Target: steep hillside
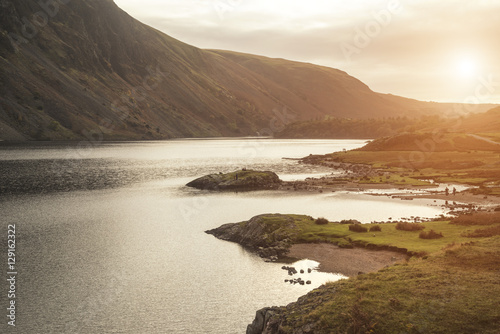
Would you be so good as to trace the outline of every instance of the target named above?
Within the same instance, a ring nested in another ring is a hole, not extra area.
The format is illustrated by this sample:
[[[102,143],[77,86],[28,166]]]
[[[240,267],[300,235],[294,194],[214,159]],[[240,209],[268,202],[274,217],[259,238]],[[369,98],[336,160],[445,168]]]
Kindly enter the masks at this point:
[[[341,118],[347,118],[364,119],[390,117],[412,117],[435,114],[446,115],[455,115],[466,110],[462,104],[427,102],[420,101],[392,95],[373,92],[366,84],[342,71],[337,69],[306,63],[295,62],[282,59],[272,59],[260,56],[245,54],[230,51],[212,50],[217,53],[264,77],[266,81],[282,88],[278,91],[270,90],[275,98],[293,101],[292,106],[299,110],[309,110],[307,119],[318,118],[322,119],[326,116]],[[484,112],[495,105],[477,105],[474,112]]]
[[[339,70],[314,65],[224,51],[202,50],[183,43],[139,22],[120,9],[110,0],[84,0],[68,2],[64,5],[57,2],[40,2],[20,0],[1,2],[0,21],[0,140],[45,139],[59,140],[88,138],[93,140],[114,139],[156,139],[178,137],[272,135],[289,122],[332,116],[339,117],[372,118],[435,113],[450,109],[450,105],[433,104],[375,93],[360,81]]]
[[[122,11],[111,1],[84,0],[61,5],[44,27],[33,26],[36,32],[26,33],[25,19],[42,10],[36,2],[27,1],[9,2],[2,12],[1,55],[1,120],[19,132],[38,139],[51,138],[56,139],[81,137],[84,131],[103,131],[105,136],[112,138],[166,138],[176,136],[197,136],[232,135],[250,132],[267,118],[245,101],[238,100],[210,76],[210,72],[221,71],[224,67],[236,77],[239,69],[235,64],[222,63],[212,55],[173,39],[137,21]],[[248,124],[241,114],[244,110],[254,122]]]

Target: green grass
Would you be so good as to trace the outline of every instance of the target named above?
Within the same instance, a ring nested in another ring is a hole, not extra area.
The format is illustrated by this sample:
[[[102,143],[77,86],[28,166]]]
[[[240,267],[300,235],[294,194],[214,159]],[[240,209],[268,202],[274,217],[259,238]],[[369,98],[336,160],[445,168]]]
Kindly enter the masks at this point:
[[[432,186],[432,183],[408,176],[404,176],[393,174],[387,177],[383,176],[374,176],[366,178],[361,178],[356,181],[363,184],[389,184],[400,185],[423,186]]]
[[[421,186],[430,185],[427,180],[432,179],[438,182],[451,183],[458,183],[476,185],[482,185],[500,182],[500,167],[498,163],[500,156],[498,152],[486,151],[466,151],[460,152],[452,151],[436,152],[406,151],[370,151],[352,150],[354,151],[332,153],[322,156],[315,156],[311,159],[305,158],[305,161],[315,164],[319,164],[331,161],[345,163],[370,165],[376,169],[391,173],[389,181],[383,176],[371,176],[367,179],[354,179],[361,183],[375,184],[390,183],[397,185],[410,185]],[[500,188],[489,190],[490,195],[500,196]],[[403,174],[408,176],[401,176]]]
[[[419,239],[419,232],[397,231],[393,224],[381,224],[382,230],[373,237],[373,233],[350,233],[347,225],[331,224],[320,226],[310,226],[306,223],[303,233],[311,238],[317,237],[332,241],[342,239],[382,245],[392,245],[430,254],[424,257],[412,257],[409,261],[391,266],[374,273],[365,274],[349,279],[327,284],[301,298],[300,302],[281,310],[285,314],[280,317],[281,333],[294,333],[297,329],[309,324],[315,324],[314,333],[484,333],[497,334],[500,323],[500,276],[498,270],[500,266],[500,236],[472,239],[461,236],[462,232],[472,227],[452,225],[446,221],[425,222],[426,229],[443,233],[444,237],[440,239],[429,240]]]
[[[452,224],[447,221],[432,221],[419,223],[425,227],[424,231],[428,231],[433,230],[437,233],[442,233],[444,238],[436,239],[423,239],[419,238],[420,231],[402,231],[396,229],[396,223],[377,224],[381,227],[382,231],[378,232],[358,233],[349,230],[349,224],[330,223],[325,225],[319,225],[315,223],[315,219],[309,216],[301,215],[280,215],[274,216],[264,217],[262,221],[265,225],[265,232],[271,236],[274,233],[281,233],[286,226],[288,233],[293,234],[291,243],[318,243],[322,242],[336,244],[342,247],[350,246],[375,247],[383,247],[387,246],[405,249],[409,252],[419,254],[432,254],[438,252],[448,245],[453,243],[457,244],[470,242],[471,238],[464,236],[478,228],[476,226],[467,226]],[[293,230],[287,229],[291,222],[295,227]],[[364,226],[369,228],[372,224],[366,224]]]
[[[477,178],[464,176],[457,174],[458,175],[447,177],[449,176],[436,177],[436,181],[443,183],[459,183],[473,185],[480,185],[489,180],[486,178]]]
[[[496,186],[498,187],[488,187],[472,189],[471,192],[475,194],[481,195],[485,195],[500,196],[500,187]]]
[[[371,245],[380,246],[389,246],[406,249],[410,252],[431,254],[438,251],[447,245],[454,242],[457,243],[467,242],[471,239],[462,236],[462,234],[472,230],[469,226],[452,225],[447,221],[434,221],[421,223],[425,228],[426,231],[431,229],[438,233],[442,233],[444,237],[440,239],[428,240],[423,240],[419,238],[420,231],[400,231],[395,228],[396,223],[380,224],[382,231],[374,233],[358,233],[350,231],[347,224],[342,224],[332,223],[325,225],[319,225],[315,224],[313,219],[307,216],[293,216],[298,217],[302,217],[297,224],[297,233],[294,242],[313,243],[323,242],[337,244],[340,246],[356,245],[368,247]],[[371,225],[364,225],[368,227]]]
[[[346,246],[356,245],[371,248],[393,246],[426,256],[412,258],[379,271],[324,285],[301,298],[299,302],[279,309],[276,318],[281,329],[280,333],[294,333],[304,326],[314,324],[314,333],[409,333],[474,333],[497,334],[500,323],[500,274],[500,236],[496,235],[500,224],[494,215],[488,216],[482,215],[466,216],[463,225],[452,224],[448,221],[431,221],[422,223],[424,230],[444,234],[442,239],[419,239],[420,231],[403,231],[395,229],[397,223],[377,224],[383,230],[379,232],[358,233],[349,231],[349,225],[332,222],[319,226],[312,217],[303,215],[271,215],[261,220],[266,225],[265,232],[272,238],[273,233],[282,233],[285,226],[288,230],[292,243],[315,242],[326,242]],[[466,235],[479,228],[495,229],[493,236],[471,238]],[[487,220],[489,225],[483,226]],[[370,223],[363,226],[370,227]]]
[[[467,254],[473,253],[484,257],[486,252],[494,252],[498,258],[500,239],[493,241],[486,241],[477,245],[461,246],[448,252],[443,252],[426,260],[415,258],[406,263],[387,268],[375,273],[368,274],[326,285],[302,300],[300,307],[288,308],[293,317],[287,318],[288,329],[299,328],[308,323],[316,323],[314,333],[443,333],[497,333],[500,316],[498,305],[500,293],[500,280],[498,272],[473,265],[468,268],[464,265],[467,261]],[[492,267],[497,264],[497,260],[488,262]]]

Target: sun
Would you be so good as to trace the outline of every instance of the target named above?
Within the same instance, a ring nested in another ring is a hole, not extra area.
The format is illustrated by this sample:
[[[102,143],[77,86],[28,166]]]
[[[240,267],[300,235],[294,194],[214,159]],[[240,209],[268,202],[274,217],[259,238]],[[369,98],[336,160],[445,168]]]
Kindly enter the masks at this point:
[[[469,78],[475,76],[477,73],[478,68],[477,63],[474,59],[470,58],[461,58],[456,64],[456,73],[461,77],[465,78]]]

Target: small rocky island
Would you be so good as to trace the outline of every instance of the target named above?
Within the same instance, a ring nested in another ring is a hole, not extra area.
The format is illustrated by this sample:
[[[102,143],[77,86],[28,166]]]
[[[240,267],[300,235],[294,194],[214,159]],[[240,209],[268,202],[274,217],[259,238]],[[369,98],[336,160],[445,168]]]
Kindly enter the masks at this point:
[[[190,182],[186,186],[204,190],[243,190],[241,191],[250,190],[255,190],[276,189],[280,186],[282,182],[279,178],[278,175],[270,171],[259,171],[244,169],[229,173],[212,174],[201,177]]]

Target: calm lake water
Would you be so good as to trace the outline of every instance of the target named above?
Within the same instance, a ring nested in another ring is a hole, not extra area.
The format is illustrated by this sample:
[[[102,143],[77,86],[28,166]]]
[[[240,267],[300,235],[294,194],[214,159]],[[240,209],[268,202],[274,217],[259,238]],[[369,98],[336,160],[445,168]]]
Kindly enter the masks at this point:
[[[365,221],[414,216],[433,217],[443,213],[441,208],[423,200],[403,201],[354,193],[299,193],[264,191],[237,193],[214,193],[184,187],[188,181],[208,173],[232,171],[242,167],[276,171],[283,179],[295,179],[332,172],[320,167],[304,166],[285,158],[298,158],[311,154],[321,154],[359,147],[365,143],[359,140],[277,140],[244,138],[209,140],[179,140],[155,142],[106,143],[96,146],[58,144],[0,145],[0,208],[2,227],[2,249],[6,249],[7,224],[16,224],[17,244],[16,329],[7,328],[6,314],[8,285],[4,280],[1,287],[2,332],[29,333],[243,333],[258,309],[266,306],[285,305],[328,280],[336,280],[341,276],[316,272],[302,278],[313,280],[310,286],[284,284],[287,273],[281,269],[282,264],[267,263],[235,244],[219,240],[203,232],[225,223],[242,221],[263,213],[297,213],[337,220],[353,218]],[[2,276],[6,275],[6,254],[2,253]],[[302,261],[297,266],[310,267],[315,263]]]

